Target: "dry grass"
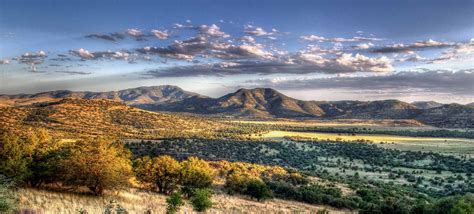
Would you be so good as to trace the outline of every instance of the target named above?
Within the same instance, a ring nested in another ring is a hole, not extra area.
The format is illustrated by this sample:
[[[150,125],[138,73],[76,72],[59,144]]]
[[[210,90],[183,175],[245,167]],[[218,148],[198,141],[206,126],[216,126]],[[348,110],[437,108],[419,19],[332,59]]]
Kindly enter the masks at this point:
[[[21,189],[19,193],[21,200],[21,209],[27,209],[34,210],[39,213],[49,214],[50,213],[59,213],[63,214],[78,213],[78,209],[84,209],[89,213],[102,213],[106,204],[111,200],[115,200],[130,213],[144,213],[145,210],[149,209],[156,213],[165,213],[166,207],[165,196],[158,194],[145,192],[135,189],[125,192],[121,192],[115,195],[111,195],[99,197],[88,195],[69,193],[61,193],[44,190],[30,189]],[[207,213],[315,213],[319,210],[326,208],[331,213],[351,213],[350,211],[344,210],[338,210],[328,207],[310,205],[298,202],[275,199],[264,202],[258,202],[246,199],[242,197],[219,194],[212,198],[214,205]],[[189,203],[181,208],[181,213],[194,213]]]
[[[271,131],[269,132],[255,137],[273,140],[281,141],[285,136],[292,137],[315,138],[321,140],[353,141],[360,140],[369,140],[383,147],[405,150],[426,151],[430,151],[446,153],[463,154],[474,154],[474,139],[450,138],[418,137],[397,136],[389,135],[375,135],[361,134],[353,135],[333,133],[303,132],[281,131]],[[384,144],[378,144],[381,142],[387,142]]]

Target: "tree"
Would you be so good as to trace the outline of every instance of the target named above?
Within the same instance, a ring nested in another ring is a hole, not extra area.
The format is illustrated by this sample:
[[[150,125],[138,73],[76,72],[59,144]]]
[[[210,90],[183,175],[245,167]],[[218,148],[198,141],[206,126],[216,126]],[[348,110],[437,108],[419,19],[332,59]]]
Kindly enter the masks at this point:
[[[135,163],[135,167],[134,169],[138,179],[143,182],[151,184],[155,188],[160,192],[165,194],[169,194],[173,191],[176,190],[180,182],[181,167],[178,161],[170,156],[166,155],[162,156],[156,157],[152,159],[146,156],[137,160]]]
[[[121,145],[116,144],[111,141],[100,138],[88,139],[74,142],[66,148],[68,155],[61,163],[63,174],[64,183],[75,187],[82,186],[88,187],[95,195],[102,195],[105,189],[115,190],[126,186],[131,175],[130,152]]]
[[[248,180],[246,187],[245,193],[253,198],[257,199],[257,201],[261,201],[272,197],[272,195],[271,191],[268,187],[263,181],[257,179],[253,179],[249,181]]]
[[[211,187],[213,180],[216,175],[216,170],[213,168],[205,161],[195,157],[191,157],[181,163],[182,170],[181,171],[183,190],[187,195],[191,194],[193,189],[202,189]]]
[[[23,139],[15,135],[7,133],[3,135],[0,141],[0,161],[0,174],[2,174],[16,183],[23,184],[30,175],[31,173],[29,166],[32,162],[31,153],[32,155],[33,146]]]
[[[174,192],[166,199],[167,205],[167,209],[166,213],[169,214],[174,214],[178,212],[180,207],[185,204],[184,203],[182,196],[179,192]]]
[[[192,196],[190,199],[191,202],[194,210],[200,212],[206,211],[208,209],[212,207],[212,203],[211,199],[210,199],[212,195],[212,191],[211,190],[206,188],[207,189],[194,189],[192,195]]]

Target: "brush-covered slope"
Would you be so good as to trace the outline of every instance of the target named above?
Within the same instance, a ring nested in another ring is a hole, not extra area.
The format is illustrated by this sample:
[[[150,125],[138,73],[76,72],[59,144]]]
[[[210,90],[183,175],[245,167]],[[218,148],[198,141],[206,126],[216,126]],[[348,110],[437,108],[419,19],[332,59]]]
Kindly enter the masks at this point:
[[[151,112],[128,106],[122,103],[109,100],[95,99],[90,100],[84,99],[68,98],[56,102],[44,103],[36,105],[16,107],[8,107],[0,108],[0,129],[15,131],[24,131],[25,129],[43,127],[50,130],[54,133],[69,135],[73,136],[77,134],[92,135],[102,135],[126,137],[154,138],[165,137],[184,137],[188,136],[201,137],[211,136],[219,127],[222,127],[220,123],[203,118],[185,116],[163,113],[159,113]]]
[[[87,91],[83,92],[77,92],[66,90],[51,91],[34,94],[4,95],[0,95],[0,103],[4,106],[15,106],[28,105],[36,103],[56,101],[65,98],[99,99],[107,99],[125,103],[129,105],[150,104],[154,103],[156,104],[171,103],[181,101],[193,97],[201,97],[198,94],[186,91],[176,86],[164,85],[162,86],[156,86],[132,88],[118,91],[100,92],[91,92]]]
[[[444,104],[433,101],[420,101],[411,103],[413,105],[417,107],[418,108],[423,109],[427,109],[439,107],[443,105]]]

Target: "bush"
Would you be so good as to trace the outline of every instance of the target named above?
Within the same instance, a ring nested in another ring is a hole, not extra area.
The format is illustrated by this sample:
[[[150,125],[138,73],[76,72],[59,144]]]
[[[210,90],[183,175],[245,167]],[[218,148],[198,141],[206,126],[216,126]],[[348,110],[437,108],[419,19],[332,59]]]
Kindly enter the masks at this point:
[[[271,191],[266,184],[262,181],[257,179],[252,179],[254,180],[250,180],[246,185],[246,188],[245,193],[253,198],[257,199],[257,201],[259,201],[267,199],[272,197],[272,195]]]
[[[198,212],[203,212],[212,207],[212,203],[211,199],[210,199],[212,195],[212,191],[209,189],[194,189],[194,190],[190,199],[190,201],[192,205],[194,210]]]
[[[4,134],[0,140],[0,160],[2,160],[0,163],[0,174],[4,175],[9,179],[19,184],[23,184],[31,174],[29,167],[32,161],[31,155],[32,155],[33,146],[23,139],[15,135],[9,134]]]
[[[3,176],[0,175],[0,213],[7,213],[12,211],[16,209],[18,205],[18,200],[17,196],[12,190],[13,187],[14,189],[13,183],[7,179]]]
[[[194,189],[201,189],[210,188],[214,179],[216,175],[216,170],[209,165],[208,162],[195,157],[191,157],[181,163],[182,168],[181,172],[182,180],[183,190],[188,196],[192,193]]]
[[[164,155],[166,156],[161,156],[151,159],[147,156],[141,158],[136,161],[134,169],[138,180],[150,184],[160,192],[165,194],[169,194],[177,189],[180,182],[180,177],[181,167],[178,161],[170,156]]]
[[[173,214],[178,212],[180,207],[185,204],[184,203],[182,196],[179,192],[174,192],[166,199],[167,205],[167,209],[166,213],[169,214]]]
[[[130,153],[121,146],[110,141],[99,138],[94,140],[90,139],[77,141],[68,146],[66,150],[68,154],[66,158],[60,163],[62,167],[64,183],[71,186],[76,187],[84,186],[89,188],[95,195],[101,195],[105,189],[116,190],[128,185],[128,181],[131,176],[131,170]]]

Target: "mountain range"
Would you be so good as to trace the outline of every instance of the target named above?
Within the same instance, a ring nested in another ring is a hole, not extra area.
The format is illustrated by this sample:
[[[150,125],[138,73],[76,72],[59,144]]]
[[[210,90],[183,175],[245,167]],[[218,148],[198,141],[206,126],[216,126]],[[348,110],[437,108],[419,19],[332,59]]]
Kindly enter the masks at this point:
[[[323,119],[413,119],[428,125],[451,128],[474,128],[474,107],[472,103],[467,105],[453,104],[443,104],[435,102],[419,102],[409,103],[396,100],[364,101],[303,101],[285,95],[271,88],[240,89],[235,92],[217,98],[213,98],[186,91],[176,86],[165,85],[161,86],[142,87],[110,92],[77,92],[64,90],[38,93],[34,94],[0,95],[0,105],[7,106],[16,106],[29,105],[35,103],[56,101],[66,98],[99,99],[107,99],[121,102],[134,107],[152,111],[182,112],[214,116],[261,118]]]

